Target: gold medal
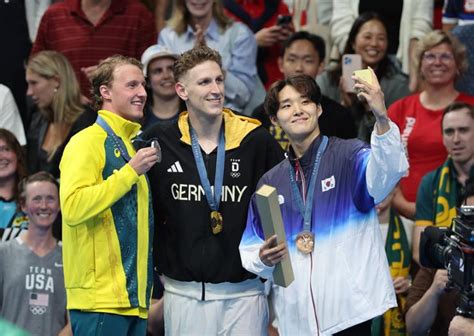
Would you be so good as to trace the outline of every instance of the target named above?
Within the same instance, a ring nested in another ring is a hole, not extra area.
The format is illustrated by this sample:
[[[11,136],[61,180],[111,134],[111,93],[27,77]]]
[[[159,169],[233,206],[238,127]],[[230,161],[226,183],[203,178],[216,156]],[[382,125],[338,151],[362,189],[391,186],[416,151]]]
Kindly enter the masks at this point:
[[[312,252],[314,248],[314,234],[308,231],[303,231],[298,234],[296,238],[296,245],[299,251],[305,254],[308,254]]]
[[[223,227],[223,218],[220,212],[214,210],[214,211],[211,212],[211,225],[212,233],[215,235],[219,234],[222,231]]]

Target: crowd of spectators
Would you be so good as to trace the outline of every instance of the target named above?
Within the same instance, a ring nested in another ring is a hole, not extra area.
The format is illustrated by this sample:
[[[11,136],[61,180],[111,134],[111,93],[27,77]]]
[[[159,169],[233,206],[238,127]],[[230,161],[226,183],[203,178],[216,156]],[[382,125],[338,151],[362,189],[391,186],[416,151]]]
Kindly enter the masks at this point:
[[[420,333],[463,335],[474,335],[474,328],[461,318],[453,318],[458,293],[446,292],[447,272],[421,267],[419,253],[420,235],[427,226],[449,227],[474,179],[474,2],[450,0],[400,0],[387,2],[368,0],[77,0],[20,0],[0,2],[0,36],[6,48],[0,57],[2,68],[0,79],[0,317],[33,334],[70,334],[62,269],[62,219],[58,189],[63,184],[60,166],[65,148],[76,134],[96,123],[103,91],[93,92],[91,83],[101,62],[111,56],[120,55],[141,61],[146,99],[139,123],[147,141],[138,136],[135,146],[167,134],[171,126],[184,121],[182,112],[193,110],[186,91],[180,92],[174,64],[182,54],[194,48],[208,47],[220,53],[223,84],[224,115],[262,125],[285,150],[289,149],[289,140],[274,116],[268,116],[264,103],[267,92],[275,82],[301,75],[313,77],[321,91],[320,104],[322,111],[318,121],[321,134],[346,139],[356,138],[370,145],[376,120],[369,103],[348,87],[343,79],[343,54],[361,55],[362,68],[371,68],[377,77],[390,120],[397,126],[410,168],[389,195],[374,208],[385,240],[385,251],[398,305],[372,321],[372,335]],[[148,333],[159,335],[164,332],[162,270],[155,269]],[[183,212],[165,208],[169,213],[162,224],[176,217],[189,216],[193,209]],[[247,215],[248,198],[233,220]],[[175,205],[166,195],[155,208]],[[151,182],[159,185],[161,176],[151,170]],[[207,277],[196,273],[185,277],[198,282]],[[170,250],[165,234],[156,240]],[[251,179],[252,190],[263,172]],[[69,148],[70,164],[78,160]],[[270,332],[276,332],[278,321],[273,321]],[[69,165],[69,180],[77,177]],[[243,280],[247,271],[240,267],[238,271]],[[68,226],[68,240],[75,235]],[[160,221],[163,215],[154,209]],[[66,247],[71,258],[75,253]],[[42,259],[48,253],[48,264]]]

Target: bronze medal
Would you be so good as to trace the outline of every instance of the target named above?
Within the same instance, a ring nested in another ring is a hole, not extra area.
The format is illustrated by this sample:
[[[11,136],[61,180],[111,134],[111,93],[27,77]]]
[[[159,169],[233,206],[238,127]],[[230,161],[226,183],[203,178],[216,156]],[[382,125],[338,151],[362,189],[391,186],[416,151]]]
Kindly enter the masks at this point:
[[[220,212],[214,210],[214,211],[211,212],[211,225],[212,233],[215,235],[219,234],[222,231],[223,227],[223,218]]]
[[[303,253],[303,254],[307,254],[311,253],[314,249],[314,234],[308,231],[303,231],[298,234],[296,238],[296,245],[299,251]]]

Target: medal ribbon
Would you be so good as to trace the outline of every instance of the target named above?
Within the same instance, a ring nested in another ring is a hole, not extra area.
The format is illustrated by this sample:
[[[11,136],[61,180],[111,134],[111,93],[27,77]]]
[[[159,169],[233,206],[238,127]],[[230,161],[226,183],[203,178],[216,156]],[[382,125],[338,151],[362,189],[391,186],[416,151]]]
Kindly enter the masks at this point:
[[[223,125],[221,126],[220,135],[217,152],[216,168],[214,186],[214,194],[213,194],[207,174],[197,135],[191,124],[189,124],[190,130],[192,149],[199,174],[201,183],[205,192],[206,198],[212,211],[218,211],[221,196],[224,172],[225,150],[225,142]]]
[[[97,116],[96,123],[105,130],[108,135],[112,138],[115,145],[121,154],[122,156],[126,161],[127,163],[131,159],[128,153],[122,146],[121,142],[119,138],[112,129],[107,123],[101,116]]]
[[[318,173],[322,155],[326,148],[328,143],[328,138],[324,135],[317,151],[310,179],[308,188],[307,189],[306,202],[304,202],[297,185],[295,172],[291,164],[289,166],[290,182],[292,190],[292,193],[295,199],[300,212],[303,217],[304,221],[304,226],[303,231],[311,232],[311,218],[313,201],[315,188],[316,178]]]

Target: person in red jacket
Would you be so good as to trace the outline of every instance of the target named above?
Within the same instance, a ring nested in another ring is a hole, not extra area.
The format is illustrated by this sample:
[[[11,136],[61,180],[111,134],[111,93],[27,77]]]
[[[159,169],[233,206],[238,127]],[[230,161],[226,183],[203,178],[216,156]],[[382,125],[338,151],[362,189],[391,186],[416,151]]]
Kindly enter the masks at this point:
[[[43,15],[35,42],[32,48],[31,55],[43,50],[54,50],[62,53],[66,56],[73,67],[80,84],[82,95],[90,97],[90,86],[89,79],[100,61],[115,54],[119,54],[139,59],[142,54],[147,47],[156,43],[157,37],[153,15],[143,4],[135,0],[64,0],[64,1],[51,5]]]

